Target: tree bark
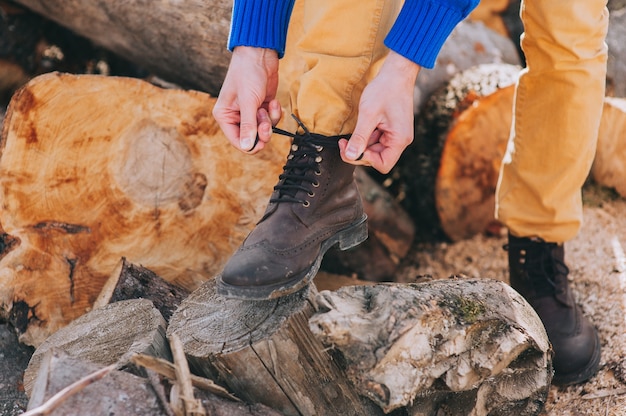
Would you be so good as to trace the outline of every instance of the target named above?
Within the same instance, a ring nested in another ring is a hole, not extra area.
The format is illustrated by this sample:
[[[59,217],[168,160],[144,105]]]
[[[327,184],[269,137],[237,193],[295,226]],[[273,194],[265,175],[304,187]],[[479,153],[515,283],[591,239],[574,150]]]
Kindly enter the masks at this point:
[[[226,48],[232,5],[232,0],[213,0],[209,3],[189,0],[155,2],[147,0],[113,2],[105,0],[17,0],[15,1],[89,39],[95,43],[137,64],[171,82],[203,91],[217,96],[226,72],[231,55]]]
[[[95,308],[101,307],[107,304],[130,299],[146,299],[151,301],[167,322],[182,301],[189,295],[189,291],[169,283],[150,270],[144,267],[135,265],[122,258],[96,300],[93,306]]]
[[[366,415],[382,414],[379,408],[368,400],[356,394],[335,359],[319,341],[313,337],[308,327],[308,319],[315,310],[308,287],[299,292],[276,300],[260,301],[245,301],[220,297],[215,290],[215,282],[211,279],[189,296],[172,317],[167,334],[176,334],[181,340],[191,368],[198,374],[224,383],[239,397],[250,403],[260,402],[277,410],[286,415],[315,415],[319,414]]]

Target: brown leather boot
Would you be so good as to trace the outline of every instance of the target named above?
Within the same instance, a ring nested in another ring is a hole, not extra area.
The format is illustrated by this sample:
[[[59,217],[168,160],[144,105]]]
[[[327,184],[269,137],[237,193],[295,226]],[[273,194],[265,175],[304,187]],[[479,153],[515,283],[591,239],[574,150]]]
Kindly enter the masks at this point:
[[[583,382],[593,376],[598,369],[601,356],[601,349],[597,330],[588,319],[584,317],[581,310],[575,303],[573,295],[568,284],[568,269],[564,262],[564,245],[546,242],[540,239],[519,238],[509,234],[509,245],[504,247],[508,250],[511,286],[521,294],[535,310],[543,323],[554,351],[553,363],[554,373],[553,383],[559,385],[568,385]]]
[[[342,161],[339,154],[338,141],[342,136],[329,137],[311,133],[307,130],[302,134],[292,134],[276,129],[278,133],[293,136],[293,142],[284,169],[272,194],[265,214],[241,246],[229,260],[217,282],[217,292],[228,297],[259,300],[279,297],[294,292],[308,284],[317,273],[323,256],[328,249],[336,244],[343,250],[356,246],[367,238],[366,217],[354,177],[354,166]]]

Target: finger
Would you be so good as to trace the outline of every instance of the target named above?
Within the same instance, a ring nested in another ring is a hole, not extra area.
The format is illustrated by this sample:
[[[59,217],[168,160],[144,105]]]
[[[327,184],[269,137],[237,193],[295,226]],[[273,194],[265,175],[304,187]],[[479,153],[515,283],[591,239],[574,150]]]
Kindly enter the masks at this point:
[[[219,99],[218,100],[212,112],[214,118],[218,124],[222,131],[229,141],[234,147],[239,148],[240,127],[239,113],[234,113],[229,111],[224,108]]]
[[[398,161],[404,148],[398,147],[383,147],[373,146],[372,150],[368,150],[368,161],[372,167],[381,173],[388,174]]]
[[[265,143],[269,142],[272,134],[272,120],[271,120],[267,110],[262,108],[257,111],[257,119],[258,125],[257,132],[258,130],[257,139]]]
[[[282,108],[278,100],[275,99],[270,101],[268,106],[269,110],[269,116],[271,120],[272,125],[275,126],[280,120],[282,116]]]

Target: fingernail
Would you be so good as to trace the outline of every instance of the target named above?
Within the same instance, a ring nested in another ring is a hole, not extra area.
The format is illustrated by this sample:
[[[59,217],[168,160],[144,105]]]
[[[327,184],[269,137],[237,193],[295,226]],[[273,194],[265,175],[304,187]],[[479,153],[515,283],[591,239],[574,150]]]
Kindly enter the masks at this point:
[[[349,145],[346,149],[346,157],[350,159],[356,159],[358,155],[358,151],[355,146],[351,146]]]
[[[248,137],[244,138],[242,138],[240,142],[240,145],[242,149],[248,151],[252,149],[253,143],[252,139]]]

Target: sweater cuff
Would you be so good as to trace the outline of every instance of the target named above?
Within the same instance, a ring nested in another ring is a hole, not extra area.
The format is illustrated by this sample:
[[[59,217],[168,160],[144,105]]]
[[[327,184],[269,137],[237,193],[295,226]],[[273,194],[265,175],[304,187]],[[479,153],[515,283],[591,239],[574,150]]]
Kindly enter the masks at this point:
[[[451,4],[429,0],[406,0],[399,15],[390,31],[385,39],[386,46],[410,60],[425,68],[433,68],[437,57],[442,46],[456,25],[469,14],[478,3],[478,0],[468,0],[465,8],[456,7]],[[464,1],[456,1],[458,7]]]
[[[228,44],[228,48],[231,52],[236,46],[248,46],[272,49],[277,51],[279,58],[282,58],[285,52],[286,40],[288,25],[295,0],[234,0]]]

